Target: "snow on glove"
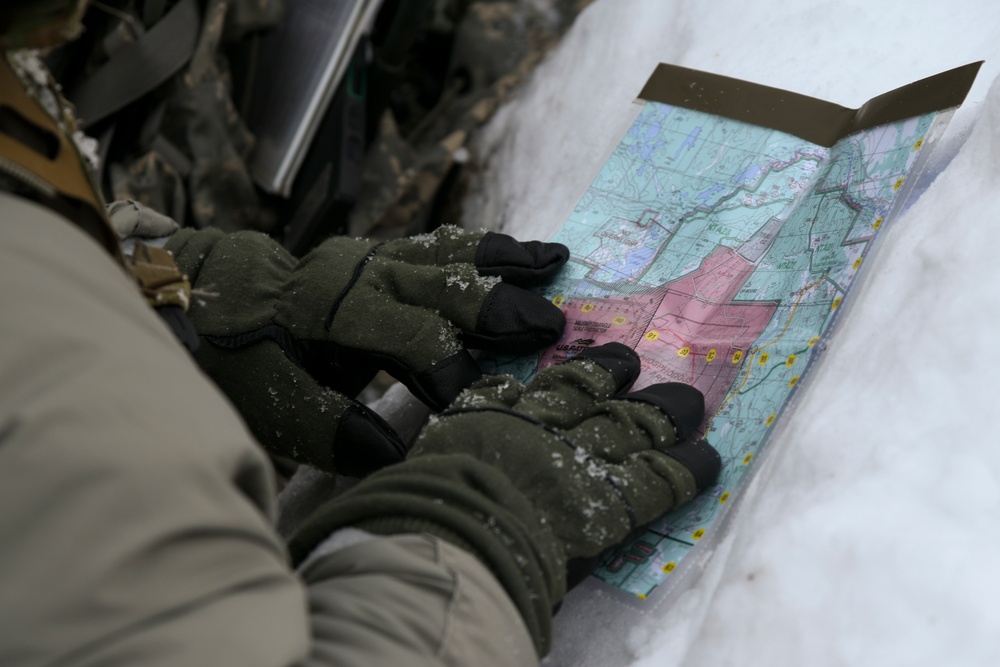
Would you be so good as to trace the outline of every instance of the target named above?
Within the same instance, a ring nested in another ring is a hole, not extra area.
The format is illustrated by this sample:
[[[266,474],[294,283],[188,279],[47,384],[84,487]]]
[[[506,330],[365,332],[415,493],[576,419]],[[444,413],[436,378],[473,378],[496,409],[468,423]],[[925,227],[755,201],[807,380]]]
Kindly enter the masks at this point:
[[[167,244],[197,292],[213,294],[195,299],[189,314],[200,336],[209,343],[196,355],[201,365],[232,399],[265,447],[324,468],[346,472],[343,461],[352,458],[351,466],[373,469],[402,457],[406,450],[390,427],[371,411],[350,399],[381,369],[389,371],[432,408],[440,409],[482,374],[467,347],[515,352],[543,347],[557,339],[565,326],[562,312],[542,297],[519,287],[553,275],[569,258],[565,246],[535,242],[519,243],[509,236],[488,232],[466,233],[453,227],[443,227],[430,234],[378,244],[360,239],[332,237],[298,261],[266,235],[247,231],[229,235],[217,230],[180,230]],[[328,461],[332,440],[338,449]]]
[[[654,385],[632,394],[625,393],[639,374],[639,357],[627,347],[614,343],[584,351],[570,362],[541,371],[526,387],[507,376],[483,377],[423,429],[407,461],[373,474],[353,489],[319,509],[290,541],[293,558],[300,560],[332,530],[350,525],[377,534],[428,532],[475,553],[492,570],[524,616],[541,656],[549,652],[551,610],[565,593],[568,561],[595,556],[715,482],[721,465],[718,453],[705,441],[687,440],[704,418],[704,398],[696,388],[676,383]]]

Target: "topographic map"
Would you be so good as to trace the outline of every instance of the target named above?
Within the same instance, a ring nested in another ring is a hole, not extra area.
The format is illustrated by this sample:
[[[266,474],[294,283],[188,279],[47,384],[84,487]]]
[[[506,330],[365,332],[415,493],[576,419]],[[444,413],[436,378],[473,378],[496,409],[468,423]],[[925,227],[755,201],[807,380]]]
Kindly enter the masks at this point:
[[[573,259],[545,292],[568,316],[562,340],[538,355],[497,361],[494,369],[526,380],[540,368],[566,359],[582,349],[617,340],[639,351],[644,368],[635,388],[666,381],[692,384],[705,394],[707,415],[700,432],[722,453],[723,470],[716,486],[654,523],[641,538],[608,554],[595,576],[642,599],[666,579],[733,501],[754,461],[827,336],[875,241],[905,190],[938,115],[933,111],[849,133],[826,147],[783,131],[672,104],[648,100],[554,239],[570,247]]]

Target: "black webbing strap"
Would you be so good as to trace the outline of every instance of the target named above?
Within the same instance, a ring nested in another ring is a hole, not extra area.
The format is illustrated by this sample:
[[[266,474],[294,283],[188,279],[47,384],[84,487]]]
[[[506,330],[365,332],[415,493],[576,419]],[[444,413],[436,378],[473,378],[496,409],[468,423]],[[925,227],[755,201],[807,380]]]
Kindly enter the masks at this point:
[[[143,7],[142,21],[146,28],[148,28],[156,23],[162,17],[166,7],[166,0],[144,0]]]
[[[164,17],[137,41],[122,47],[92,75],[80,83],[68,97],[74,105],[81,124],[86,127],[108,116],[147,94],[179,71],[190,59],[195,49],[200,30],[200,17],[196,0],[179,0]]]

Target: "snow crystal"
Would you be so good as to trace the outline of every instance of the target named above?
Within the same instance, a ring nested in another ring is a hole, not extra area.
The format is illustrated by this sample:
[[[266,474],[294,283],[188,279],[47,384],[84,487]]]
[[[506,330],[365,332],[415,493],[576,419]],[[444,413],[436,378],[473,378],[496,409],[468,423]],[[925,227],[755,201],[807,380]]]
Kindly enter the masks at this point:
[[[467,277],[456,273],[446,275],[445,280],[445,285],[448,287],[453,287],[458,286],[459,290],[464,292],[469,286],[471,284]]]
[[[553,464],[557,469],[561,469],[564,465],[564,461],[561,453],[557,452],[553,452],[551,456],[553,460]]]

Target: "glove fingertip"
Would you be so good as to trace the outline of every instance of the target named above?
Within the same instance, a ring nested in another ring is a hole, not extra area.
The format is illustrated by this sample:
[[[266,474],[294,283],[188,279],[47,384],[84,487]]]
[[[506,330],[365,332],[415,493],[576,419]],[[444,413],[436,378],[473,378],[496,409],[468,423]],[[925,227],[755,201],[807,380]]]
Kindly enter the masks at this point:
[[[491,232],[487,232],[479,242],[474,262],[482,275],[496,275],[513,284],[527,284],[553,275],[566,264],[570,256],[568,247],[560,243],[533,241],[521,242],[508,235]]]
[[[641,368],[640,356],[632,349],[621,343],[613,342],[586,349],[576,354],[572,360],[588,359],[611,373],[614,378],[617,388],[616,394],[627,391],[639,376]]]
[[[539,349],[557,341],[565,327],[565,314],[548,300],[537,294],[509,284],[499,283],[493,287],[485,299],[478,318],[475,331],[463,334],[464,341],[470,347],[508,352],[527,352]]]
[[[705,408],[704,396],[701,391],[690,385],[682,383],[663,383],[649,386],[641,390],[627,395],[625,399],[644,402],[654,405],[667,414],[677,433],[678,440],[683,440],[690,436],[700,425],[704,418]]]
[[[666,455],[674,459],[690,471],[695,481],[697,493],[714,485],[721,471],[722,461],[718,452],[705,438],[695,441],[689,441],[679,445],[659,450]]]
[[[536,265],[543,269],[546,275],[554,273],[563,267],[568,261],[571,255],[569,248],[564,244],[556,242],[551,242],[529,241],[527,244],[535,247],[534,253],[536,257]]]

